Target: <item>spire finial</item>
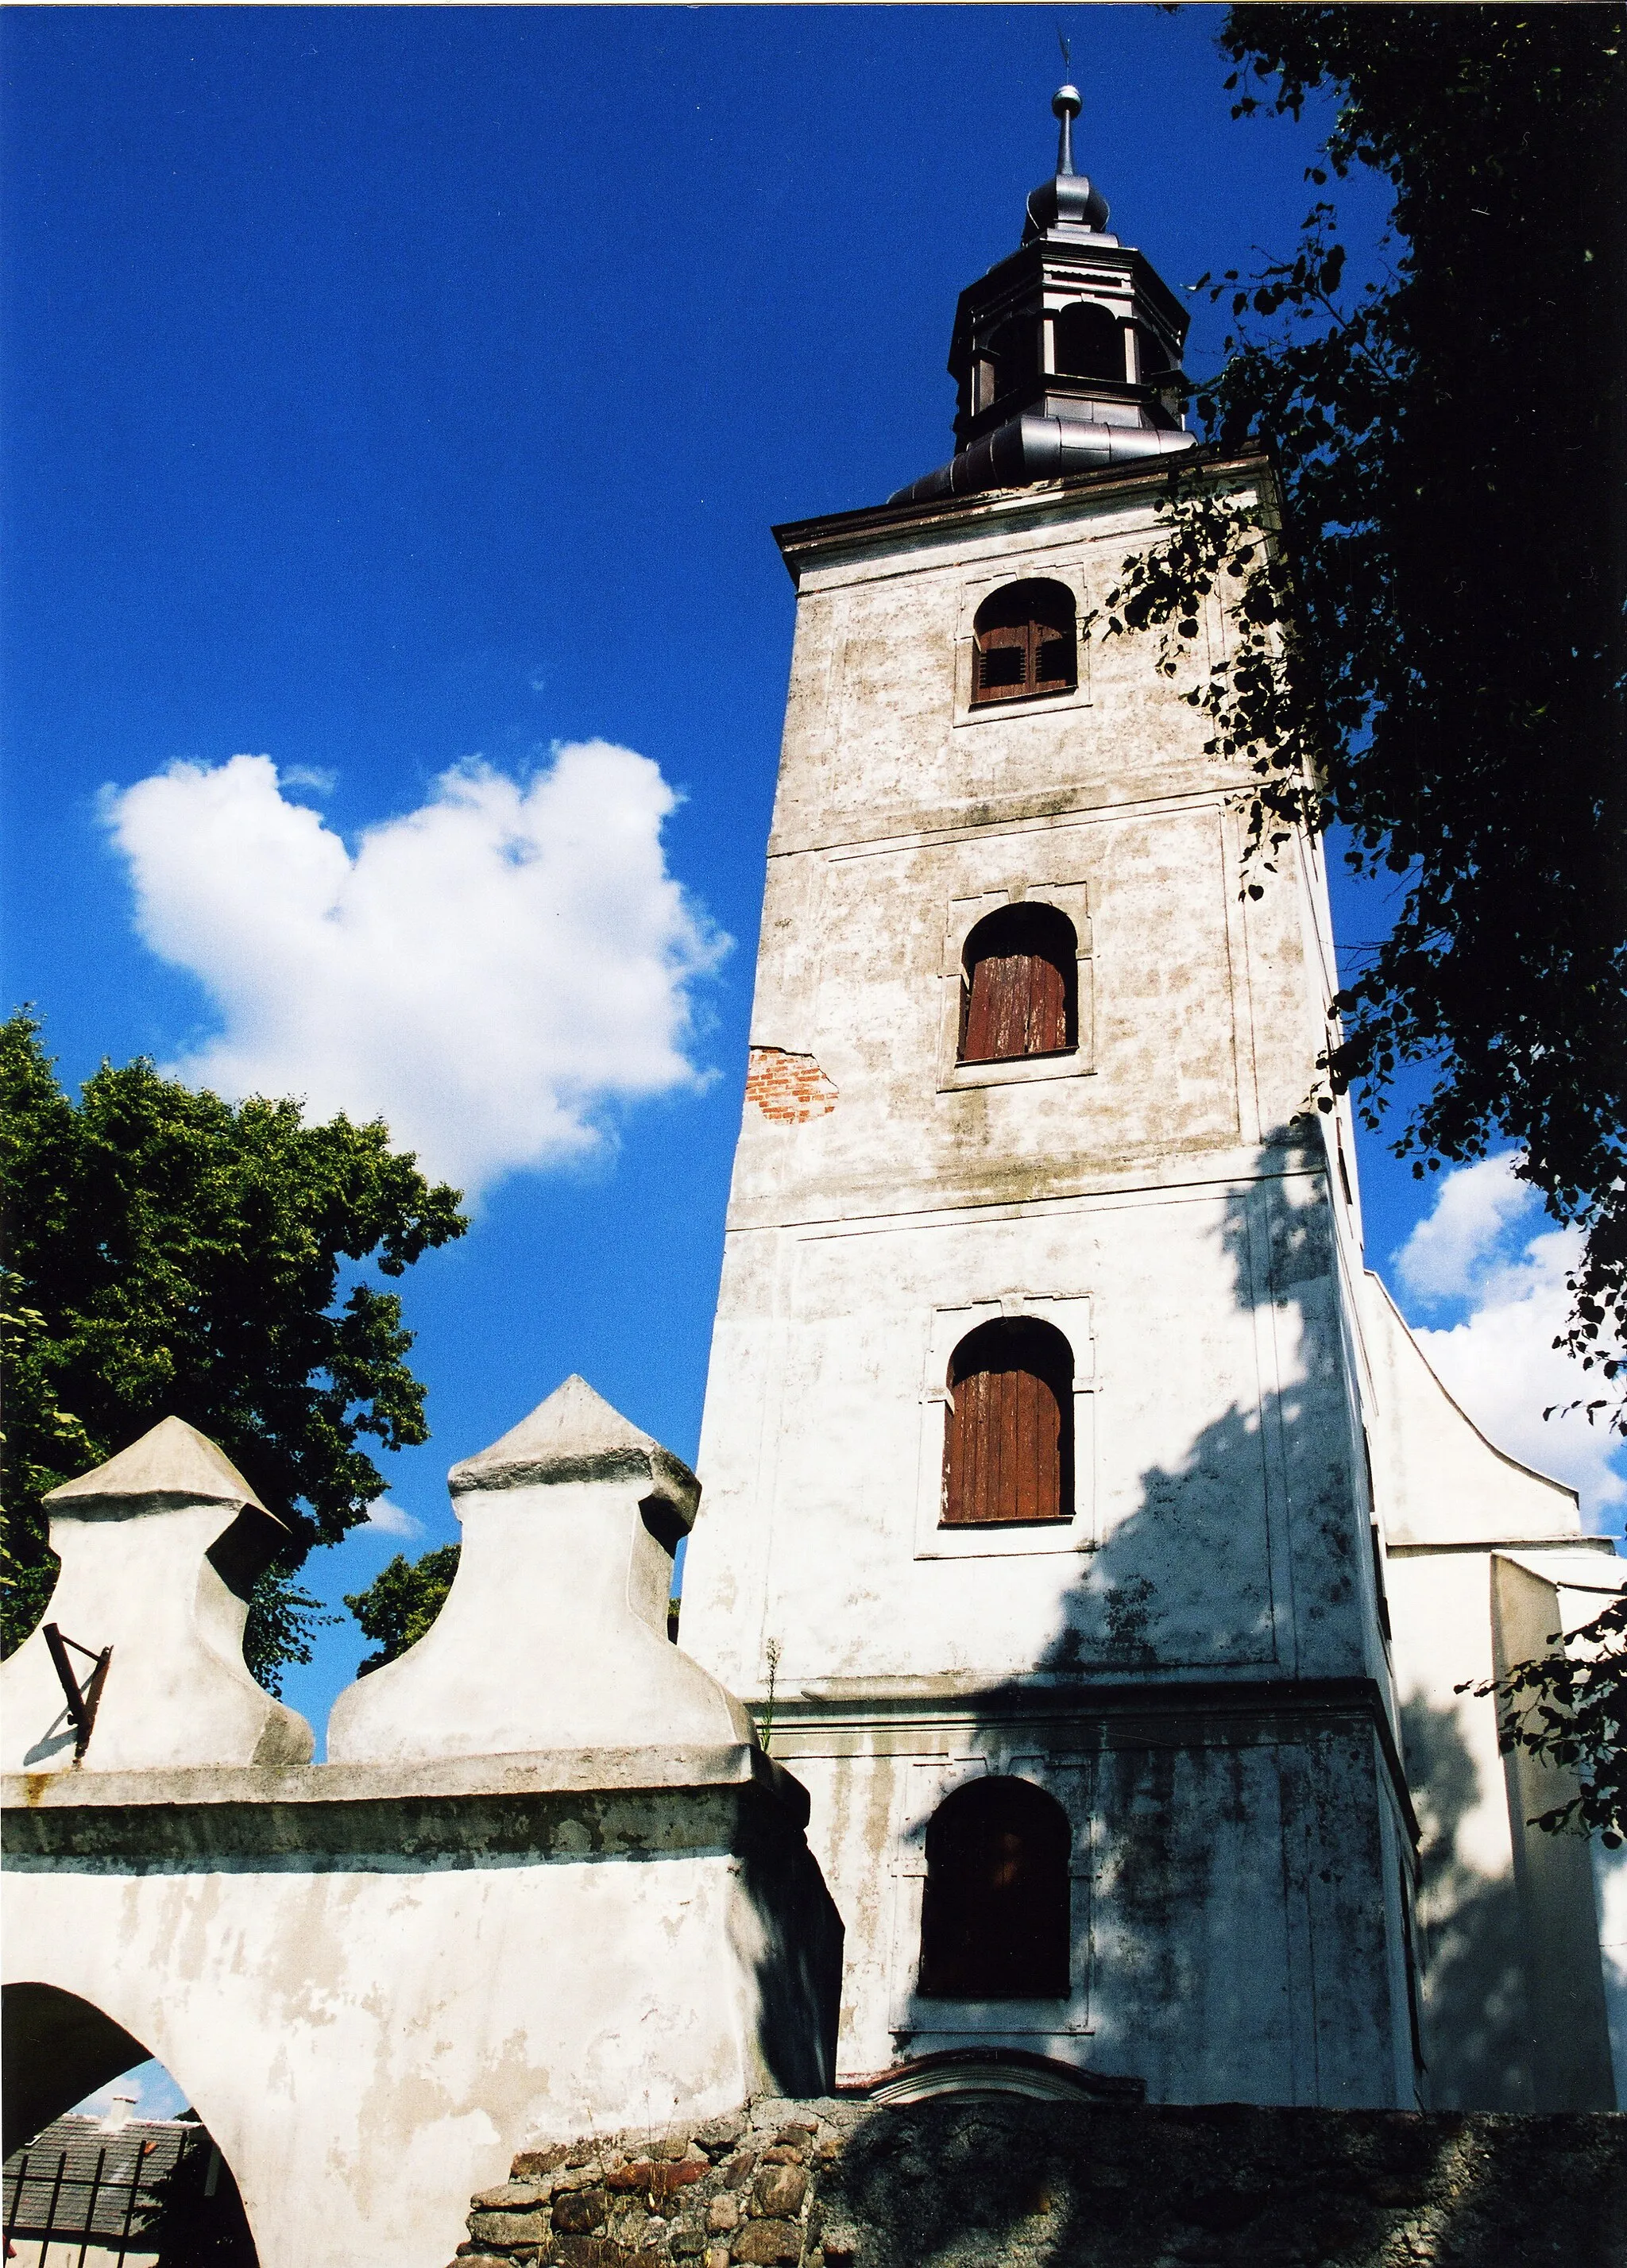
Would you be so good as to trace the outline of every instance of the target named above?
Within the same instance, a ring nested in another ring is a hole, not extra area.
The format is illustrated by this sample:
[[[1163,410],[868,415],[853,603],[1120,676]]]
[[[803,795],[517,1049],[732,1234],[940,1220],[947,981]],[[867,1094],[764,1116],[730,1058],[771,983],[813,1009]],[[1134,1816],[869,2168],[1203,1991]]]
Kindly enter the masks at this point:
[[[1075,171],[1071,147],[1071,122],[1082,111],[1082,99],[1077,88],[1071,82],[1071,41],[1058,28],[1058,38],[1064,67],[1064,82],[1052,97],[1051,108],[1060,125],[1056,172],[1059,176],[1072,176]]]

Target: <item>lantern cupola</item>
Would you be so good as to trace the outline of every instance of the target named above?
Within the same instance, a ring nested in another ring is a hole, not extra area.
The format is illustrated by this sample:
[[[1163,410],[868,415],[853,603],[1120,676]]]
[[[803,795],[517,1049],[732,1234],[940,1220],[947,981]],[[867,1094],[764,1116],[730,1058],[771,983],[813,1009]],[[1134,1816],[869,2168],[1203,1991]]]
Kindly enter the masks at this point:
[[[1184,308],[1143,254],[1107,231],[1109,208],[1099,187],[1073,166],[1072,124],[1083,106],[1077,88],[1064,84],[1051,99],[1060,129],[1056,173],[1029,195],[1020,246],[961,294],[947,364],[959,394],[953,459],[889,499],[908,502],[1050,480],[1063,475],[1185,451],[1196,445],[1182,419],[1184,378],[1180,364],[1189,321]]]

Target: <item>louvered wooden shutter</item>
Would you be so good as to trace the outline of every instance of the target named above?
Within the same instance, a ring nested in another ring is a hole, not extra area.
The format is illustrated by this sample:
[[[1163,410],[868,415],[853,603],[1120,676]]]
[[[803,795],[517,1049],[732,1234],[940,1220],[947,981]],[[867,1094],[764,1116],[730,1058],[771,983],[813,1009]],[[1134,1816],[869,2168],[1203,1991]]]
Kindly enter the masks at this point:
[[[1032,661],[1032,681],[1035,691],[1071,688],[1075,681],[1075,642],[1072,637],[1042,623],[1033,625]]]
[[[958,1790],[946,1800],[928,1828],[919,1989],[926,1996],[968,1999],[1064,1998],[1070,1990],[1071,1949],[1070,1873],[1071,1831],[1065,1815],[1053,1799],[1027,1782],[998,1777]]]
[[[1052,1521],[1071,1517],[1071,1358],[1058,1334],[1018,1327],[986,1326],[958,1351],[950,1381],[944,1470],[943,1525],[956,1526]]]
[[[1029,691],[1029,632],[1027,625],[994,627],[983,632],[978,641],[976,691],[988,698],[1012,697]]]
[[[1071,689],[1078,679],[1074,599],[1065,585],[1039,579],[1010,585],[994,594],[979,608],[974,632],[974,704],[1010,700],[1038,693]]]

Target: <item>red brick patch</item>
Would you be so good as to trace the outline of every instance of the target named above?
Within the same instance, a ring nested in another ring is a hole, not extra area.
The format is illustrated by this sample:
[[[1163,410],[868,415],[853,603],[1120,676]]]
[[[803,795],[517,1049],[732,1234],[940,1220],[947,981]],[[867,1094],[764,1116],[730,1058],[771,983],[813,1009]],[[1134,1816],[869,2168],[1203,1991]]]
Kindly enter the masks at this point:
[[[838,1091],[810,1054],[791,1052],[775,1048],[752,1048],[749,1057],[747,1095],[771,1123],[799,1125],[828,1114],[835,1107]]]

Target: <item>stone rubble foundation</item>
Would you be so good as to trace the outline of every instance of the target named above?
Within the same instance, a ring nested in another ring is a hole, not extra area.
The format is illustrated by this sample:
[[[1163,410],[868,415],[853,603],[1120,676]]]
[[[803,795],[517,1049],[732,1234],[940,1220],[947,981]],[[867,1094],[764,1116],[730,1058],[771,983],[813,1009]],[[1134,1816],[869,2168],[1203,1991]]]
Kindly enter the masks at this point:
[[[509,2183],[478,2194],[453,2268],[508,2268],[514,2261],[578,2268],[1627,2268],[1627,2115],[1444,2113],[1090,2104],[958,2094],[899,2106],[836,2099],[757,2101],[730,2117],[520,2152]]]

